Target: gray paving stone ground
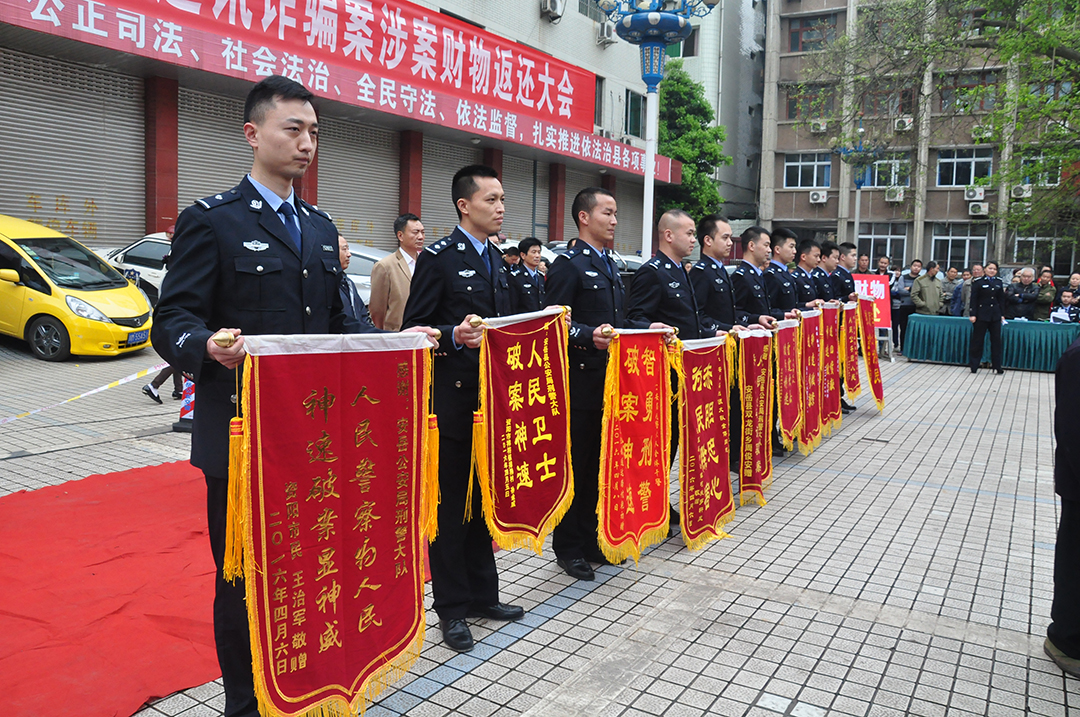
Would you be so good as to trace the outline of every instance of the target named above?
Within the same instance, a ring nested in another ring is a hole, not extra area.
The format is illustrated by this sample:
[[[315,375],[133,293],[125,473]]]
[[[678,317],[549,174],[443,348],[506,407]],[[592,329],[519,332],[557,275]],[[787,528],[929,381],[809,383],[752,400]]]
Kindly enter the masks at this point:
[[[638,565],[601,568],[592,584],[573,581],[556,567],[549,550],[541,557],[522,550],[498,553],[504,600],[525,606],[527,618],[513,625],[474,620],[475,651],[461,656],[442,646],[433,612],[423,654],[409,676],[387,691],[367,715],[581,717],[744,715],[810,717],[836,715],[1080,715],[1080,681],[1064,677],[1040,650],[1050,611],[1057,506],[1052,486],[1053,375],[1010,371],[1004,377],[902,360],[883,366],[888,407],[880,416],[865,393],[855,413],[810,457],[791,455],[778,462],[767,506],[741,506],[727,531],[733,536],[692,554],[676,539],[650,549]],[[0,427],[0,495],[109,472],[187,458],[188,436],[169,432],[179,402],[152,403],[139,391],[144,379]],[[33,360],[20,342],[0,338],[0,418],[68,398],[158,363],[151,351],[116,359],[47,364]],[[139,717],[220,715],[223,704],[221,685],[213,681],[145,706]]]

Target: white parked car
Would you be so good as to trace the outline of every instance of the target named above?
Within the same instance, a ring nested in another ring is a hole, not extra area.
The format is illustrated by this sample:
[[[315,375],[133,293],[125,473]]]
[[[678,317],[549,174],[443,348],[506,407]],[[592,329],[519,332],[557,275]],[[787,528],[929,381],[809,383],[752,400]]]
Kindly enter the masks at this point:
[[[125,247],[98,253],[110,264],[116,268],[127,278],[134,280],[136,284],[146,294],[152,305],[156,305],[166,270],[164,259],[171,250],[171,243],[167,240],[164,231],[148,235]]]

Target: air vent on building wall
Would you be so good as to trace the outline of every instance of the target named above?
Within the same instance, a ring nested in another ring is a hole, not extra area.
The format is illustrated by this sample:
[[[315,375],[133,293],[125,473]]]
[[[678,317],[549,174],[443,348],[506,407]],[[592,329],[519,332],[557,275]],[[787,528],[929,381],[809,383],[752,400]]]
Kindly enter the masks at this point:
[[[885,201],[887,202],[896,203],[903,202],[905,198],[905,187],[890,187],[885,190]]]
[[[810,129],[811,133],[818,134],[822,134],[826,132],[828,128],[828,123],[824,120],[812,120],[810,123]]]
[[[1011,190],[1011,197],[1014,199],[1020,199],[1031,198],[1032,194],[1032,186],[1029,184],[1014,185]]]
[[[598,45],[605,46],[613,44],[617,41],[615,35],[613,22],[604,21],[598,24],[597,43]]]
[[[968,212],[970,216],[985,216],[989,214],[989,202],[970,202],[968,208]]]
[[[828,200],[828,191],[811,191],[809,194],[809,202],[812,204],[825,204]]]
[[[562,16],[564,11],[564,6],[565,0],[540,0],[540,5],[541,15],[553,21],[559,20]]]
[[[977,125],[972,127],[971,134],[972,139],[976,141],[988,140],[992,135],[993,131],[991,127]]]
[[[965,201],[983,201],[985,198],[985,188],[981,186],[969,186],[964,189],[964,197]]]
[[[913,126],[913,118],[910,116],[900,116],[893,119],[893,128],[895,132],[901,132],[910,131]]]

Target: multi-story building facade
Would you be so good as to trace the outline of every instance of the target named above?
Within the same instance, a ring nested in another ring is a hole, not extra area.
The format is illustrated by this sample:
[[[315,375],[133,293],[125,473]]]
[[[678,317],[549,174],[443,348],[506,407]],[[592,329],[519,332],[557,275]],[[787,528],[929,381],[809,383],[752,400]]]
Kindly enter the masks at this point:
[[[792,0],[768,3],[759,218],[765,226],[787,226],[806,236],[856,242],[861,255],[889,256],[897,267],[918,258],[960,268],[987,261],[1051,264],[1058,275],[1073,272],[1080,258],[1070,242],[1056,242],[1053,237],[1015,236],[1003,218],[1016,189],[1004,183],[1001,170],[1018,151],[1010,137],[994,143],[984,120],[994,98],[988,92],[958,111],[966,90],[1015,82],[1015,70],[997,63],[986,52],[966,67],[927,67],[922,76],[906,77],[886,91],[857,97],[845,96],[844,78],[814,88],[813,56],[835,38],[856,30],[855,13],[872,11],[871,6],[852,0]],[[888,149],[864,172],[841,160],[837,136],[851,137],[860,121],[866,137],[883,140]],[[856,191],[856,170],[864,181],[862,191]],[[1057,178],[1032,180],[1032,184],[1056,182]]]
[[[147,232],[164,230],[191,201],[234,186],[250,167],[251,155],[242,130],[243,100],[252,84],[268,74],[286,74],[316,92],[320,115],[320,144],[316,161],[297,187],[302,197],[330,213],[346,238],[386,249],[395,247],[392,222],[401,211],[420,215],[433,239],[449,233],[456,222],[449,186],[454,171],[467,164],[486,161],[501,172],[507,197],[504,230],[513,242],[530,235],[555,242],[575,235],[569,208],[575,193],[587,185],[602,185],[616,192],[620,209],[616,248],[633,251],[641,244],[643,151],[621,137],[627,135],[628,99],[643,90],[637,50],[609,33],[590,3],[529,0],[419,0],[268,0],[264,2],[181,0],[119,4],[94,0],[0,0],[0,118],[20,131],[4,133],[0,149],[9,158],[0,212],[47,224],[92,246],[124,245]],[[659,181],[679,181],[679,164],[659,157]]]

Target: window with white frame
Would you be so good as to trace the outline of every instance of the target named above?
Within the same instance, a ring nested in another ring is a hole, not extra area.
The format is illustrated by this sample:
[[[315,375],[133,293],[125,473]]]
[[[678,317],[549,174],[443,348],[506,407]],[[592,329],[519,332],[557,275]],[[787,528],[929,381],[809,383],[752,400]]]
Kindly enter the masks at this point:
[[[798,153],[785,155],[785,188],[829,188],[831,184],[832,155],[828,153]]]
[[[959,269],[970,268],[974,263],[985,264],[989,238],[991,234],[991,224],[950,223],[935,223],[933,227],[933,252],[931,258],[946,267],[952,266]]]
[[[1062,172],[1060,160],[1053,157],[1049,157],[1041,150],[1027,151],[1021,161],[1025,184],[1030,184],[1045,187],[1057,186],[1060,182]]]
[[[1013,260],[1017,263],[1035,266],[1037,271],[1039,267],[1046,265],[1052,267],[1056,276],[1067,276],[1078,271],[1078,262],[1080,262],[1080,254],[1074,240],[1033,235],[1016,237]]]
[[[973,148],[969,149],[938,149],[938,176],[937,187],[962,187],[974,184],[980,179],[988,178],[992,175],[993,148]]]
[[[866,168],[865,185],[875,187],[887,187],[910,186],[910,159],[908,153],[894,153]]]
[[[871,267],[876,269],[876,263],[879,257],[884,256],[890,257],[890,266],[906,266],[906,245],[908,225],[904,223],[860,223],[858,246],[859,254],[866,254],[871,257]]]

